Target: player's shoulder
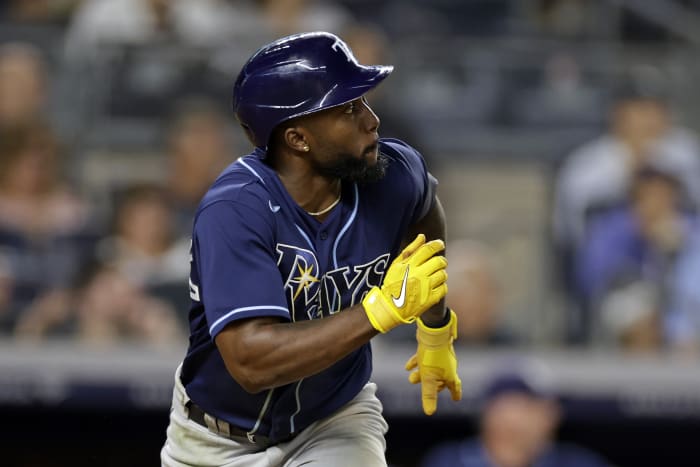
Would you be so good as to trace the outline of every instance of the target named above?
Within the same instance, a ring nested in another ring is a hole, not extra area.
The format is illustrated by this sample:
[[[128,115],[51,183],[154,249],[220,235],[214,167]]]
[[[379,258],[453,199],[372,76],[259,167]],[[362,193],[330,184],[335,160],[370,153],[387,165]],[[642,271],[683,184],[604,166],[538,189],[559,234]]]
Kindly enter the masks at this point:
[[[410,171],[417,170],[426,170],[425,162],[422,155],[418,150],[407,143],[401,140],[393,138],[380,138],[379,143],[379,151],[389,159],[390,167],[393,165],[398,165]]]
[[[270,197],[269,191],[265,181],[270,169],[265,166],[260,159],[251,154],[238,159],[222,171],[205,195],[199,205],[198,214],[212,206],[223,202],[256,210],[265,206]]]
[[[395,158],[417,157],[422,158],[422,156],[418,150],[402,140],[394,138],[380,138],[378,143],[380,151],[390,157]]]

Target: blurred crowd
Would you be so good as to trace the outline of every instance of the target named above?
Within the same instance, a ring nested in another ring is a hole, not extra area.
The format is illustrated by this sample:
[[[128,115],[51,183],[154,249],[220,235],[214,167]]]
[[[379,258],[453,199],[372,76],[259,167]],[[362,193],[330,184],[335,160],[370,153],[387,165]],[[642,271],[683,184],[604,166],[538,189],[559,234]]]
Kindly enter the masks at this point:
[[[589,78],[581,64],[561,46],[539,63],[535,74],[521,75],[515,64],[498,64],[499,74],[482,52],[468,54],[470,76],[455,78],[456,59],[435,64],[429,56],[404,56],[413,39],[456,37],[455,44],[479,44],[484,38],[525,37],[579,44],[602,39],[637,46],[683,40],[682,31],[673,33],[627,10],[619,9],[616,24],[600,21],[600,3],[570,0],[402,2],[283,0],[0,0],[0,333],[7,338],[36,339],[67,337],[98,343],[135,339],[158,343],[182,342],[187,324],[190,225],[199,199],[220,171],[248,148],[229,111],[230,88],[241,64],[258,46],[278,37],[299,31],[328,30],[346,39],[361,63],[391,63],[427,73],[400,77],[370,95],[370,103],[382,120],[381,135],[403,138],[423,151],[429,164],[440,165],[433,124],[445,115],[457,128],[456,134],[491,123],[503,127],[586,128],[585,135],[556,157],[551,182],[551,227],[545,229],[553,260],[551,287],[565,297],[560,309],[565,324],[554,340],[560,344],[595,346],[631,352],[697,354],[700,349],[700,231],[697,214],[700,200],[700,148],[695,132],[676,121],[673,95],[663,71],[656,66],[621,68]],[[449,241],[450,293],[448,303],[459,315],[460,347],[515,347],[531,345],[528,336],[505,319],[504,293],[509,287],[492,245],[482,238],[454,238]],[[516,91],[502,91],[503,76],[522,81]],[[697,8],[696,2],[686,1],[684,7]]]

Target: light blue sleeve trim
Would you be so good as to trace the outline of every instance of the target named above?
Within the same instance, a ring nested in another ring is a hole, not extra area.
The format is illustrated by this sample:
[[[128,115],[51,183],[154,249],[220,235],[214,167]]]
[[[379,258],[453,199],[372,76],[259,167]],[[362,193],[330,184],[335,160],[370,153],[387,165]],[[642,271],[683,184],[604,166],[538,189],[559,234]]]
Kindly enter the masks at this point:
[[[280,310],[289,313],[289,310],[285,307],[270,305],[266,306],[254,306],[237,308],[227,313],[223,316],[218,319],[210,326],[209,330],[211,335],[214,336],[214,331],[218,325],[227,320],[232,316],[239,313],[247,311],[258,310]]]

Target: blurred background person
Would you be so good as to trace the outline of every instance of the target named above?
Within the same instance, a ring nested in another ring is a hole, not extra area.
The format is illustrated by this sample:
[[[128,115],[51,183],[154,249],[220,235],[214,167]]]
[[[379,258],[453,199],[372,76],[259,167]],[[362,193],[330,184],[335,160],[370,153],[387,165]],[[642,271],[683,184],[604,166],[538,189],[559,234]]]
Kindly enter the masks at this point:
[[[166,190],[161,186],[150,184],[134,184],[117,193],[111,232],[101,239],[97,247],[97,254],[99,258],[136,287],[165,300],[185,318],[189,303],[187,280],[189,273],[189,236],[182,235],[177,229],[175,221],[175,214],[168,199]]]
[[[447,301],[448,306],[452,308],[458,316],[458,338],[455,345],[462,347],[479,346],[487,347],[513,345],[519,342],[516,334],[509,327],[505,320],[502,296],[502,285],[492,253],[486,245],[474,240],[460,239],[450,241],[448,256],[448,273],[451,285]]]
[[[147,293],[144,289],[137,286],[129,278],[119,271],[109,266],[100,267],[88,278],[88,282],[78,290],[75,304],[76,320],[75,338],[79,341],[84,341],[99,345],[133,341],[151,344],[172,344],[182,336],[182,327],[176,310],[168,303]]]
[[[42,51],[35,46],[24,42],[8,42],[0,46],[0,127],[18,126],[34,121],[42,117],[46,110],[47,98],[47,70]]]
[[[594,214],[625,202],[631,183],[638,168],[650,163],[661,163],[676,176],[686,192],[689,200],[697,205],[700,198],[700,147],[695,133],[674,124],[667,100],[667,91],[661,82],[663,78],[655,69],[644,69],[633,73],[617,87],[608,130],[602,135],[578,148],[565,158],[555,180],[553,214],[553,239],[558,261],[557,267],[563,288],[575,306],[582,298],[576,294],[573,263],[573,258],[590,226],[590,221]],[[575,340],[586,340],[585,317],[578,316],[579,328],[570,330]],[[579,315],[584,312],[579,309],[571,312]]]
[[[232,37],[234,31],[236,12],[223,0],[199,0],[195,2],[187,0],[85,0],[77,8],[68,27],[65,43],[65,51],[67,59],[74,62],[82,62],[96,59],[105,47],[144,45],[159,43],[175,43],[183,46],[202,47],[213,47],[223,43]]]
[[[24,340],[42,340],[60,338],[68,338],[93,345],[106,346],[132,342],[154,345],[172,344],[182,337],[182,326],[176,311],[166,302],[149,294],[111,266],[96,261],[87,265],[69,293],[63,294],[61,302],[44,300],[35,302],[26,312],[18,323],[15,332],[16,338]]]
[[[89,202],[81,197],[64,177],[58,146],[51,128],[42,122],[34,122],[12,127],[0,127],[0,250],[7,261],[12,281],[11,316],[17,317],[24,307],[45,294],[51,294],[66,287],[79,269],[95,237],[94,226],[90,224],[91,210]]]
[[[174,211],[176,226],[180,234],[190,236],[193,216],[202,197],[218,175],[232,160],[236,141],[230,131],[231,121],[210,101],[205,99],[191,98],[182,101],[178,104],[167,129],[166,156],[166,181],[167,195]]]
[[[432,448],[425,456],[420,465],[424,467],[603,467],[609,464],[597,454],[582,447],[556,441],[556,432],[561,419],[561,409],[556,397],[548,369],[537,362],[522,361],[501,365],[489,375],[481,393],[479,434],[476,438],[441,443]]]
[[[696,326],[684,316],[694,314],[685,308],[693,306],[678,295],[686,293],[678,287],[683,277],[678,266],[688,263],[685,257],[695,257],[696,239],[700,234],[700,221],[693,210],[688,211],[683,186],[677,176],[658,162],[638,168],[632,177],[628,203],[595,216],[577,254],[576,266],[578,291],[592,313],[599,314],[601,302],[606,302],[604,317],[594,316],[592,322],[603,318],[603,323],[617,323],[616,327],[636,323],[645,328],[657,324],[659,337],[650,336],[646,338],[647,346],[659,341],[672,350],[685,350],[696,347],[698,342]],[[632,320],[632,305],[636,304],[636,319]],[[634,288],[625,282],[637,283]],[[641,292],[650,288],[655,291]]]

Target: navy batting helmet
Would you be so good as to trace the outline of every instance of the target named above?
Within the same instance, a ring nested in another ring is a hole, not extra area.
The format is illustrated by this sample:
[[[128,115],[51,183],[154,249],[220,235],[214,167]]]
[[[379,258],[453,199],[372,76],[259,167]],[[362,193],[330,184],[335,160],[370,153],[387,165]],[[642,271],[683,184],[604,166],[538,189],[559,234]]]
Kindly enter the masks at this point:
[[[367,66],[359,64],[345,42],[335,35],[325,32],[309,32],[281,38],[259,49],[244,65],[234,85],[233,108],[236,116],[256,147],[266,148],[273,129],[282,122],[292,118],[347,103],[361,96],[378,84],[394,70],[392,66]]]

